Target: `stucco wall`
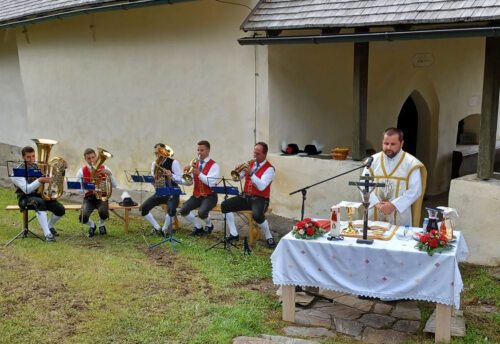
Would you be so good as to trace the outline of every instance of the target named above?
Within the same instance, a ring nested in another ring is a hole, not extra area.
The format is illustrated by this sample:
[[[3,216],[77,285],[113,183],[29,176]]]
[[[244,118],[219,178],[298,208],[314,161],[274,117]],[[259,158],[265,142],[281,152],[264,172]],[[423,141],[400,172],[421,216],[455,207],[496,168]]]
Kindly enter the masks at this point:
[[[1,41],[0,46],[0,113],[1,127],[0,142],[8,142],[12,144],[21,144],[28,133],[25,132],[27,115],[26,106],[17,50],[15,31],[6,29],[8,30],[0,30],[0,37]]]
[[[447,40],[435,40],[384,42],[370,43],[368,99],[368,117],[367,148],[381,149],[381,134],[385,128],[396,125],[399,111],[406,100],[411,94],[419,112],[419,129],[417,155],[429,168],[428,193],[435,194],[448,190],[451,168],[451,152],[455,146],[458,121],[471,114],[480,113],[484,57],[484,39],[452,39]],[[269,46],[270,107],[271,146],[276,152],[282,139],[297,143],[302,147],[312,139],[317,138],[326,145],[326,151],[335,146],[352,146],[352,44],[334,44],[322,46],[309,45]]]
[[[500,214],[498,210],[500,209],[500,174],[496,173],[494,178],[486,181],[478,179],[475,174],[466,176],[452,180],[450,189],[449,200],[449,206],[459,209],[459,218],[456,222],[456,229],[463,232],[469,248],[469,255],[467,261],[478,264],[493,265],[500,265],[500,252],[498,249],[498,243],[500,240],[500,233],[498,224],[500,223]]]
[[[185,3],[75,17],[29,26],[26,36],[17,29],[19,56],[28,112],[28,129],[18,144],[28,144],[31,137],[46,137],[61,141],[53,150],[53,154],[65,157],[69,163],[69,176],[74,175],[83,161],[82,152],[87,147],[102,146],[115,156],[107,162],[117,176],[121,187],[138,187],[125,183],[125,169],[148,169],[153,158],[153,144],[164,141],[176,151],[175,157],[184,165],[196,155],[196,142],[204,138],[212,143],[212,158],[221,163],[226,176],[235,164],[248,160],[252,154],[254,139],[267,139],[267,127],[260,128],[254,133],[257,110],[260,121],[267,122],[265,86],[261,97],[255,98],[256,71],[266,77],[265,51],[259,48],[239,46],[236,40],[242,35],[238,27],[248,13],[248,9],[212,1],[198,1]]]

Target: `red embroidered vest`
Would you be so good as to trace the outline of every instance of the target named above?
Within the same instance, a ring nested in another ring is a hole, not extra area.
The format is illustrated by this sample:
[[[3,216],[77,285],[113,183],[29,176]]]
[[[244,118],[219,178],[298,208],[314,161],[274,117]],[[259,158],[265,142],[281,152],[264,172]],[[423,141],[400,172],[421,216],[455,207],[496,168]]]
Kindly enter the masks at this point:
[[[263,197],[269,199],[272,181],[264,190],[260,191],[253,183],[250,176],[246,174],[245,178],[244,193],[250,195]],[[269,168],[275,168],[267,160],[266,163],[259,168],[254,174],[259,178],[261,178],[265,171]],[[256,162],[255,161],[250,165],[250,169],[252,170]]]
[[[82,168],[83,176],[83,183],[94,183],[95,181],[91,179],[91,172],[89,169],[88,165],[86,165]],[[88,190],[85,192],[85,196],[89,196],[94,194],[94,191],[92,190]],[[98,171],[101,171],[105,169],[104,165],[101,165],[98,169]]]
[[[205,184],[199,180],[199,176],[193,175],[194,184],[193,195],[198,198],[199,197],[205,197],[213,193],[213,192],[210,187]],[[204,165],[202,172],[203,174],[207,175],[209,171],[215,162],[212,158]],[[195,168],[199,169],[199,161],[198,161]]]

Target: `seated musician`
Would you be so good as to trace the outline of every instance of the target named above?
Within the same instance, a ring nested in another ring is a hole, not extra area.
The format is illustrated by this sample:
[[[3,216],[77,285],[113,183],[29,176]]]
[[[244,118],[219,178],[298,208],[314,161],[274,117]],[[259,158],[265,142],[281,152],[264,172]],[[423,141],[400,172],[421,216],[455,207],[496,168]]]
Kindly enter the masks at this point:
[[[260,227],[264,234],[269,248],[275,248],[276,244],[272,236],[265,214],[269,205],[271,186],[275,173],[274,167],[266,160],[268,149],[267,143],[262,142],[258,142],[254,147],[253,155],[254,159],[251,163],[246,165],[240,173],[240,177],[245,179],[243,194],[228,199],[222,202],[221,207],[222,213],[226,214],[226,219],[230,232],[229,241],[238,240],[239,236],[235,224],[233,212],[244,210],[252,210],[252,215],[253,219]]]
[[[211,233],[214,227],[209,216],[209,211],[213,209],[217,204],[218,199],[217,194],[212,191],[211,187],[216,185],[220,176],[220,167],[214,160],[209,157],[210,149],[210,144],[207,140],[198,141],[197,153],[198,151],[198,159],[194,159],[192,165],[192,178],[194,183],[193,194],[184,204],[179,212],[183,217],[194,225],[191,235],[196,236],[206,235]],[[196,218],[193,212],[194,209],[198,209],[198,218]]]
[[[172,224],[172,221],[175,216],[179,202],[179,195],[167,195],[163,196],[154,194],[145,201],[141,207],[141,214],[152,226],[152,232],[166,237],[167,231]],[[154,177],[154,184],[155,188],[164,187],[176,187],[180,184],[186,184],[182,177],[182,169],[180,163],[176,160],[171,158],[172,150],[163,143],[157,143],[154,147],[154,153],[157,159],[152,162],[151,169],[151,173]],[[164,204],[168,206],[168,210],[162,228],[158,223],[150,211],[155,207]]]
[[[51,177],[42,176],[38,178],[34,177],[11,177],[12,182],[16,185],[16,192],[18,199],[18,204],[21,210],[28,209],[32,209],[36,210],[36,217],[43,231],[46,241],[53,241],[58,234],[54,227],[56,223],[65,213],[65,209],[63,205],[56,200],[44,200],[40,192],[40,188],[43,184],[53,182]],[[22,149],[22,157],[24,161],[18,168],[25,168],[27,164],[28,169],[38,168],[36,163],[35,150],[31,146],[27,146]],[[53,212],[50,220],[48,220],[47,211]]]
[[[108,234],[104,223],[109,217],[109,212],[108,195],[101,190],[97,191],[91,190],[85,190],[85,193],[79,218],[81,223],[89,225],[89,237],[94,237],[96,230],[95,222],[89,217],[96,208],[99,215],[99,233],[102,235]],[[97,156],[95,150],[91,148],[87,148],[84,152],[84,158],[86,163],[77,173],[76,178],[84,183],[100,183],[107,180],[111,183],[112,187],[116,187],[116,181],[110,169],[103,164],[99,166],[95,166],[97,160]]]

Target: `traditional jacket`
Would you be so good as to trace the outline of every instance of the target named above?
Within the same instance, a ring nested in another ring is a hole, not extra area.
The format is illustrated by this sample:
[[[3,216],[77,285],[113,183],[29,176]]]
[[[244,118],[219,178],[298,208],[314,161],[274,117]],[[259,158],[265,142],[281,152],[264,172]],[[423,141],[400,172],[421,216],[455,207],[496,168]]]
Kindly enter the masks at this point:
[[[205,197],[213,193],[212,189],[207,185],[201,181],[200,180],[198,176],[194,175],[193,178],[194,186],[193,191],[193,195],[198,198],[201,197]],[[214,159],[210,159],[209,161],[205,163],[201,172],[202,173],[206,175],[208,174],[211,168],[215,163]],[[199,164],[200,162],[198,161],[195,168],[199,168]]]
[[[244,193],[250,195],[263,197],[269,199],[270,195],[272,180],[269,184],[263,191],[259,190],[253,183],[250,175],[245,175]],[[261,178],[262,176],[268,168],[275,168],[267,160],[255,173],[255,177]],[[251,171],[256,163],[257,162],[253,161],[250,166]]]

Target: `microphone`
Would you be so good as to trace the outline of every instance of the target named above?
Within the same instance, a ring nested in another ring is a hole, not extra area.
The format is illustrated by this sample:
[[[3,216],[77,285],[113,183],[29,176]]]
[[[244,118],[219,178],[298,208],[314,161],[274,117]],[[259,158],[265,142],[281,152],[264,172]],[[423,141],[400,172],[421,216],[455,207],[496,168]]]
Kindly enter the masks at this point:
[[[363,164],[366,168],[370,168],[371,165],[374,159],[373,156],[371,156],[363,160]]]

